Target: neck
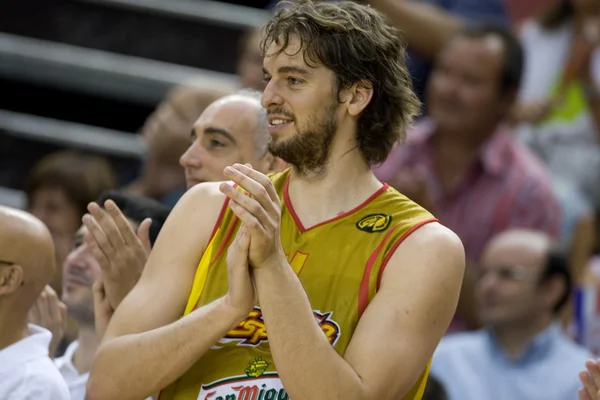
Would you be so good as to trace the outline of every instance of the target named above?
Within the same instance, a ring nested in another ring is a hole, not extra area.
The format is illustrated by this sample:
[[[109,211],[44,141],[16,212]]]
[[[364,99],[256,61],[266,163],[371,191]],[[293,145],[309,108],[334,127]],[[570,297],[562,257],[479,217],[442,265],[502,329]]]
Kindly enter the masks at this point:
[[[79,374],[83,374],[89,372],[91,369],[92,362],[100,342],[93,326],[80,326],[77,339],[79,343],[74,355],[72,362]]]
[[[553,321],[553,317],[549,315],[550,316],[540,317],[536,320],[529,319],[514,325],[503,327],[497,327],[492,329],[500,345],[509,355],[512,358],[518,357],[538,334],[548,328]]]
[[[5,304],[6,307],[0,308],[0,350],[10,346],[20,341],[28,336],[27,319],[27,314],[22,312],[20,308],[15,307],[11,304]]]
[[[299,174],[297,170],[293,167],[289,188],[289,195],[294,205],[295,211],[303,221],[304,226],[311,226],[334,217],[340,214],[351,210],[366,200],[379,189],[382,185],[372,173],[371,168],[365,160],[356,144],[351,141],[342,145],[333,142],[326,168],[323,173],[316,175]]]
[[[444,151],[445,152],[457,152],[461,154],[461,156],[467,154],[475,154],[483,144],[491,138],[498,128],[498,122],[494,121],[479,129],[470,131],[466,130],[454,131],[441,128],[437,128],[433,141],[436,152]]]

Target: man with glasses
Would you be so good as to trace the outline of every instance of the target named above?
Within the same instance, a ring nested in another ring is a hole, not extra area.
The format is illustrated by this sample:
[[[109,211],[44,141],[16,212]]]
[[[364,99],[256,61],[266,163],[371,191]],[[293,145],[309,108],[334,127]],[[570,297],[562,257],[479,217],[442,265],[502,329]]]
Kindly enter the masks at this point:
[[[476,286],[476,295],[484,329],[474,332],[452,335],[442,341],[433,358],[431,373],[441,381],[448,393],[448,399],[546,399],[565,400],[575,398],[580,384],[576,375],[590,356],[584,348],[580,347],[564,336],[558,317],[570,294],[571,278],[567,261],[562,255],[554,251],[551,239],[543,232],[524,230],[510,230],[498,235],[490,241],[484,250]]]
[[[57,400],[70,399],[69,391],[60,374],[48,356],[49,346],[53,334],[45,329],[27,322],[28,312],[46,285],[50,282],[55,270],[54,246],[49,232],[43,223],[28,213],[0,206],[0,399],[24,399]]]

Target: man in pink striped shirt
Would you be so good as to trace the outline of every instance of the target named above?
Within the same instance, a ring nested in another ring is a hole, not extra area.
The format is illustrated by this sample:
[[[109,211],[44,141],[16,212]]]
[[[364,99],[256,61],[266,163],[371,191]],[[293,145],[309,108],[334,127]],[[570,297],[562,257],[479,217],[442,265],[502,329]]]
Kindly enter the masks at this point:
[[[556,238],[559,232],[560,210],[552,190],[549,177],[542,163],[512,136],[504,123],[518,88],[523,60],[521,47],[514,37],[505,30],[489,26],[470,27],[450,41],[440,55],[429,81],[427,93],[428,118],[423,120],[409,133],[407,142],[396,147],[385,162],[375,170],[376,175],[431,211],[442,223],[457,233],[462,240],[471,266],[467,271],[456,320],[451,329],[457,330],[478,325],[471,288],[474,284],[474,265],[478,262],[483,248],[491,237],[509,228],[528,228],[545,232]]]

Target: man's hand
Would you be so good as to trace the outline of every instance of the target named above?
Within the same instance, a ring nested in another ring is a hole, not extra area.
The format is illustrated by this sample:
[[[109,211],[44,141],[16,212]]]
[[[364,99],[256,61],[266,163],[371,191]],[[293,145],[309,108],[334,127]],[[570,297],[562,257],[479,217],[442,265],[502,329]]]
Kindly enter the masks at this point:
[[[387,183],[409,198],[429,211],[433,213],[433,201],[426,182],[426,173],[423,169],[417,168],[402,168],[390,179],[389,179]]]
[[[46,286],[30,310],[28,316],[28,322],[48,329],[52,334],[52,339],[49,348],[49,353],[50,357],[54,357],[59,343],[63,336],[67,326],[67,306],[59,300],[57,294],[50,286]]]
[[[229,286],[226,299],[229,305],[234,309],[239,312],[241,318],[245,318],[252,309],[255,304],[256,299],[255,292],[252,281],[250,267],[248,261],[248,255],[250,244],[250,236],[245,226],[242,224],[233,242],[229,247],[227,255],[228,280]]]
[[[248,255],[250,263],[253,268],[260,268],[271,263],[287,262],[281,245],[280,232],[281,205],[280,200],[272,183],[268,177],[246,165],[234,164],[233,167],[225,167],[224,174],[248,192],[248,194],[243,193],[227,183],[222,183],[220,189],[230,200],[230,207],[246,228],[250,237],[249,251]]]
[[[104,286],[111,308],[115,309],[135,285],[140,277],[150,252],[149,228],[152,223],[151,219],[146,219],[140,224],[137,235],[121,211],[112,200],[106,200],[105,205],[106,211],[101,209],[99,205],[91,202],[88,208],[89,213],[84,216],[83,221],[87,229],[85,236],[86,243],[91,249],[95,259],[99,262],[102,269]]]
[[[99,339],[103,338],[105,332],[109,322],[114,312],[110,305],[106,294],[103,280],[100,277],[93,285],[94,312],[96,333]]]
[[[587,371],[580,372],[579,376],[582,383],[584,387],[578,391],[579,399],[582,400],[600,400],[600,361],[588,360],[586,364]]]

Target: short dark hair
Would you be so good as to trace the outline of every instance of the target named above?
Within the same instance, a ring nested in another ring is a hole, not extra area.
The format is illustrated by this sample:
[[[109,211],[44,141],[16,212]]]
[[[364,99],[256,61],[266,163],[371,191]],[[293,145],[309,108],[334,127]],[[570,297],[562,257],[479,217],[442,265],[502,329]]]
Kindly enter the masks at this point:
[[[133,195],[118,191],[109,191],[102,194],[97,201],[99,205],[103,206],[106,200],[112,199],[126,217],[139,224],[146,218],[151,218],[152,222],[150,229],[150,239],[151,245],[154,245],[156,239],[170,212],[170,208],[155,200],[145,197]]]
[[[515,95],[519,88],[522,77],[524,65],[524,51],[519,40],[504,26],[493,22],[486,22],[482,23],[477,23],[469,24],[459,33],[458,37],[462,37],[478,39],[484,38],[490,36],[495,36],[501,39],[504,47],[504,57],[500,80],[500,93],[503,95]]]
[[[267,57],[286,51],[291,38],[298,38],[305,62],[309,65],[322,65],[335,73],[337,93],[358,83],[373,88],[373,98],[359,117],[356,140],[363,156],[371,165],[385,161],[395,142],[405,137],[407,128],[420,110],[420,103],[413,91],[411,80],[405,61],[405,47],[397,30],[386,23],[385,17],[373,8],[349,1],[325,2],[300,1],[295,3],[282,2],[275,16],[267,23],[261,49]],[[265,54],[271,43],[281,43],[281,47],[276,54]]]
[[[32,168],[27,177],[25,187],[25,191],[30,203],[36,191],[43,188],[57,188],[64,192],[69,199],[75,204],[81,217],[87,212],[87,204],[95,200],[102,192],[116,188],[116,177],[108,161],[102,157],[70,150],[65,150],[49,154],[44,157]]]
[[[564,253],[556,248],[552,248],[548,253],[544,271],[543,272],[541,278],[541,283],[545,283],[554,277],[559,277],[564,281],[565,287],[564,292],[554,307],[553,312],[558,314],[568,301],[571,295],[572,289],[572,278],[570,270],[570,265],[566,256]]]

